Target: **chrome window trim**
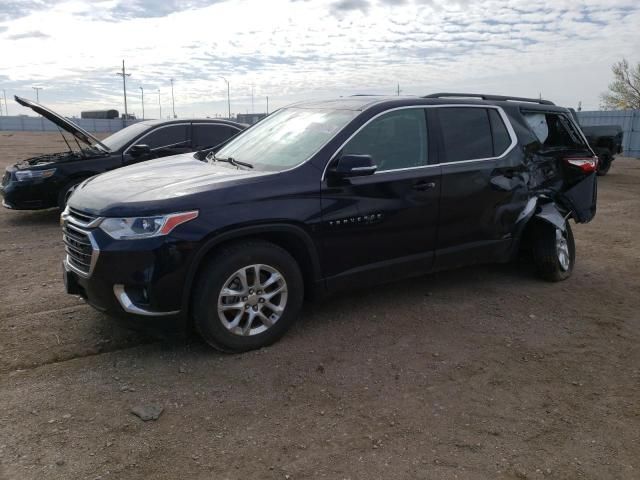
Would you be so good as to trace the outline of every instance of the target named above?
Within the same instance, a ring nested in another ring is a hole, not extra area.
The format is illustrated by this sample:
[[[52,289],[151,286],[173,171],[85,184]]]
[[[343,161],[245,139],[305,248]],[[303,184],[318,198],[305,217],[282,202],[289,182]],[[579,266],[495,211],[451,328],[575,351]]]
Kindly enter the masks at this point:
[[[451,162],[447,162],[411,167],[375,172],[374,175],[380,175],[390,173],[434,167],[461,164],[484,161],[497,160],[505,157],[514,149],[518,142],[517,137],[509,119],[502,107],[495,105],[461,104],[443,104],[441,105],[412,105],[392,108],[379,113],[370,118],[342,143],[330,158],[324,168],[321,181],[325,181],[327,171],[329,167],[348,142],[371,122],[381,116],[390,112],[409,109],[450,108],[476,108],[493,109],[497,110],[505,125],[511,140],[511,144],[507,148],[501,155],[493,157],[473,159]]]
[[[184,123],[173,123],[168,125],[164,125],[157,128],[151,130],[144,134],[136,140],[128,147],[123,151],[122,156],[126,155],[131,148],[136,145],[142,140],[148,136],[162,129],[177,126],[190,126],[191,122]],[[177,145],[185,142],[178,142],[180,143],[170,144],[163,146],[157,147],[150,150],[156,150],[160,148],[165,148],[171,146]],[[188,138],[187,140],[189,141],[192,139]]]

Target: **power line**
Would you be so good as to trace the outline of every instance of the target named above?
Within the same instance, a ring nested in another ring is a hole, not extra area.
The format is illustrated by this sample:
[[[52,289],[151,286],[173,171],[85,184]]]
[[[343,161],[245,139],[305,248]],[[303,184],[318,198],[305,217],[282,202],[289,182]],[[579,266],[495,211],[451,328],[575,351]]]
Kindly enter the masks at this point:
[[[227,86],[227,93],[228,113],[228,119],[231,120],[231,116],[230,99],[230,84],[228,80],[224,77],[220,76],[218,77],[222,79],[226,82]]]
[[[173,117],[174,119],[177,118],[175,111],[174,89],[174,87],[173,89],[174,79],[170,79],[171,85],[172,104],[173,113]]]
[[[124,105],[125,111],[125,122],[128,118],[127,100],[126,91],[126,78],[127,76],[131,76],[131,74],[126,73],[125,66],[125,62],[123,59],[122,64],[122,72],[119,72],[115,74],[118,75],[122,77],[123,81]]]
[[[39,91],[43,89],[43,87],[32,87],[36,92],[36,102],[39,103]]]
[[[143,121],[145,119],[144,102],[144,90],[142,86],[139,86],[139,87],[141,91],[141,95],[142,111],[142,117]]]

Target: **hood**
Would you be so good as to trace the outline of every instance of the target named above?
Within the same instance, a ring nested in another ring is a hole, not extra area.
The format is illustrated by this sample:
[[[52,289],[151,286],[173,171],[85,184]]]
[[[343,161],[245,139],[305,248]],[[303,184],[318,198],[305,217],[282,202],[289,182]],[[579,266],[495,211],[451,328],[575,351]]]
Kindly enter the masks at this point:
[[[272,173],[237,169],[227,164],[211,164],[195,159],[192,152],[144,162],[114,170],[91,178],[80,185],[75,191],[69,202],[70,206],[88,213],[104,215],[121,215],[115,211],[141,209],[134,214],[147,213],[155,209],[157,213],[165,207],[171,208],[177,199],[221,187],[233,181],[257,178]]]
[[[51,165],[82,158],[80,155],[74,152],[63,152],[59,153],[45,154],[20,161],[12,167],[19,170],[26,169],[42,169],[47,168]]]
[[[97,144],[108,153],[110,149],[88,132],[66,118],[33,101],[16,96],[14,96],[16,102],[25,107],[30,108],[35,112],[47,119],[62,129],[70,133],[80,141],[90,146],[94,144]]]

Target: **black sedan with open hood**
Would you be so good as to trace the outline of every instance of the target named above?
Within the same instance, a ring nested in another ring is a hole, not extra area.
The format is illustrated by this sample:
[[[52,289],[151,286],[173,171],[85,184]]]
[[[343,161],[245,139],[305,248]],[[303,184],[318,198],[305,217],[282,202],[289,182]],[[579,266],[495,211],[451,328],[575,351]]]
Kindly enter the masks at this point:
[[[16,101],[52,122],[58,127],[69,151],[43,155],[21,161],[7,168],[0,189],[4,206],[11,209],[33,210],[55,207],[63,208],[75,186],[92,176],[124,166],[156,158],[209,148],[223,143],[246,127],[239,123],[215,119],[196,119],[150,120],[138,122],[120,130],[101,141],[70,120],[37,103],[15,96]]]

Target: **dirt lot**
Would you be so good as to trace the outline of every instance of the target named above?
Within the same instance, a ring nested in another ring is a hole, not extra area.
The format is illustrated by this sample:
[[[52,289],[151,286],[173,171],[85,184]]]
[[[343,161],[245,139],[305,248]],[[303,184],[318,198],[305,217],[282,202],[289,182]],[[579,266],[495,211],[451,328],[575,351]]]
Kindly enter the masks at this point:
[[[329,479],[640,479],[640,160],[617,159],[609,175],[600,180],[599,214],[592,223],[574,228],[579,256],[573,278],[559,285],[538,281],[526,265],[488,266],[463,269],[340,296],[305,308],[302,319],[283,341],[263,351],[231,356],[212,352],[197,341],[167,345],[119,328],[76,298],[64,294],[60,277],[61,245],[57,211],[0,213],[0,479],[86,478]],[[63,148],[56,135],[0,132],[0,168],[20,158]],[[143,422],[130,413],[133,406],[158,404],[165,408],[158,421]]]

